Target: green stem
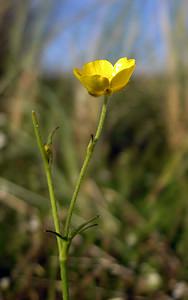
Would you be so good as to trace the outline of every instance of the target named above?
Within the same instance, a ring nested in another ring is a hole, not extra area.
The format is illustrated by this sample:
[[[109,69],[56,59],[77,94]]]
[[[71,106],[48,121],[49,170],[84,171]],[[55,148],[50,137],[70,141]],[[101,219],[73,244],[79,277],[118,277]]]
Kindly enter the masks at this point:
[[[55,196],[54,187],[52,179],[51,169],[48,160],[44,147],[40,133],[38,120],[35,112],[33,110],[32,113],[32,119],[35,133],[38,145],[43,162],[45,172],[47,180],[48,188],[50,197],[52,212],[53,219],[54,223],[55,231],[60,234],[60,223],[58,214],[57,203]],[[59,256],[60,269],[62,285],[63,297],[64,300],[69,300],[68,284],[67,271],[66,258],[67,260],[67,247],[63,247],[64,243],[57,235],[57,241]]]
[[[72,216],[76,201],[81,185],[82,182],[86,173],[87,169],[93,153],[95,146],[97,142],[100,137],[101,133],[104,123],[107,110],[108,98],[109,100],[108,96],[104,96],[104,99],[98,125],[95,136],[91,138],[91,139],[88,145],[85,158],[77,180],[73,195],[71,200],[65,224],[64,235],[68,237],[69,233],[70,225]]]
[[[67,263],[68,255],[69,241],[63,241],[62,246],[62,256],[61,267],[60,272],[61,270],[61,276],[63,287],[63,299],[65,300],[69,300],[69,293],[68,276],[68,270]]]

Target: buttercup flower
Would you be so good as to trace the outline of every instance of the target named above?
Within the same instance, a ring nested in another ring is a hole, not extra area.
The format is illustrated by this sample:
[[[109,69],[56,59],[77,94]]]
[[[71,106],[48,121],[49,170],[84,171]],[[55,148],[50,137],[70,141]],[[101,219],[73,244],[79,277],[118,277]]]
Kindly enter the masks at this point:
[[[115,92],[119,91],[125,87],[128,83],[131,76],[136,66],[135,59],[128,59],[125,57],[119,59],[114,66],[107,60],[98,60],[84,64],[83,68],[79,69],[75,68],[73,71],[75,75],[92,96],[96,96],[97,97],[102,95],[111,94]]]

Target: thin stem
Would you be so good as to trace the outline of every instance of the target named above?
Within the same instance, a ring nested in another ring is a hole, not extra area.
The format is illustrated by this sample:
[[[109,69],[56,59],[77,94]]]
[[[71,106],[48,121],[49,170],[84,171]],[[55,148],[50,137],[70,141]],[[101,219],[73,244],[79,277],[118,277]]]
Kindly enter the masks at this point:
[[[61,276],[63,287],[63,299],[65,300],[69,300],[69,293],[68,276],[68,272],[67,261],[68,257],[69,241],[63,241],[62,246],[62,258],[60,272],[61,272]]]
[[[37,117],[35,112],[33,110],[32,112],[32,119],[35,133],[38,145],[43,162],[45,172],[47,180],[48,187],[50,198],[53,218],[55,230],[59,235],[60,233],[60,224],[57,207],[57,203],[54,190],[54,186],[53,184],[51,170],[42,140],[39,129],[39,125]],[[63,298],[64,300],[68,300],[69,298],[68,288],[67,267],[64,261],[67,259],[66,250],[68,248],[63,246],[64,242],[62,242],[60,238],[57,235],[57,241],[59,256],[61,278],[62,284]]]
[[[68,211],[68,212],[65,225],[64,234],[66,236],[70,235],[69,234],[69,230],[72,216],[76,201],[81,185],[85,175],[90,161],[96,144],[98,140],[100,137],[101,133],[104,123],[107,110],[108,98],[109,100],[108,96],[104,96],[104,99],[101,112],[100,114],[99,121],[95,136],[94,137],[92,136],[87,148],[86,155],[81,169],[76,184],[73,194]]]

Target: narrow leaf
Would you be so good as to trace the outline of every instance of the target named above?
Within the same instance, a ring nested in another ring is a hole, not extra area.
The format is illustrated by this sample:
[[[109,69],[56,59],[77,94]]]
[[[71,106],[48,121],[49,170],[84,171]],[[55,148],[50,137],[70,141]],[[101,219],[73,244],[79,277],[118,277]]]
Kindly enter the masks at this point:
[[[90,228],[98,226],[98,224],[96,223],[92,224],[91,224],[85,227],[80,231],[77,233],[81,233]]]
[[[76,230],[72,232],[71,239],[73,239],[76,235],[85,230],[85,228],[88,228],[88,226],[94,226],[92,225],[97,226],[93,224],[89,224],[95,221],[99,218],[99,215],[96,216],[90,219],[82,224],[76,229],[74,229]]]
[[[69,240],[65,237],[64,237],[60,234],[54,231],[50,230],[46,230],[46,232],[51,233],[66,241]]]

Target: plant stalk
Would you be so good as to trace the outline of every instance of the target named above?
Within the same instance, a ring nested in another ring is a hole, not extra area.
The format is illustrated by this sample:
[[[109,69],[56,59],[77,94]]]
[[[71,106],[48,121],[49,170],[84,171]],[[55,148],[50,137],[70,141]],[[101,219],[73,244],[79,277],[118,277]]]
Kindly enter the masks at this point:
[[[48,187],[51,204],[53,220],[54,222],[55,231],[60,234],[60,223],[58,214],[57,203],[55,195],[53,182],[52,178],[51,169],[45,150],[40,133],[38,120],[35,111],[32,111],[32,119],[35,133],[37,142],[40,152],[43,161],[44,169],[46,176]],[[62,243],[62,240],[57,236],[56,235],[58,248],[59,256],[59,260],[61,277],[62,287],[63,299],[65,300],[69,300],[69,294],[67,270],[67,247],[64,241]]]
[[[69,235],[70,225],[72,217],[73,212],[77,198],[82,183],[85,175],[95,147],[98,140],[99,140],[102,130],[104,123],[107,110],[107,106],[109,98],[109,97],[105,95],[101,111],[97,128],[95,136],[92,136],[87,147],[86,155],[81,169],[77,180],[75,188],[73,194],[68,211],[68,212],[65,224],[64,234],[67,238]]]

